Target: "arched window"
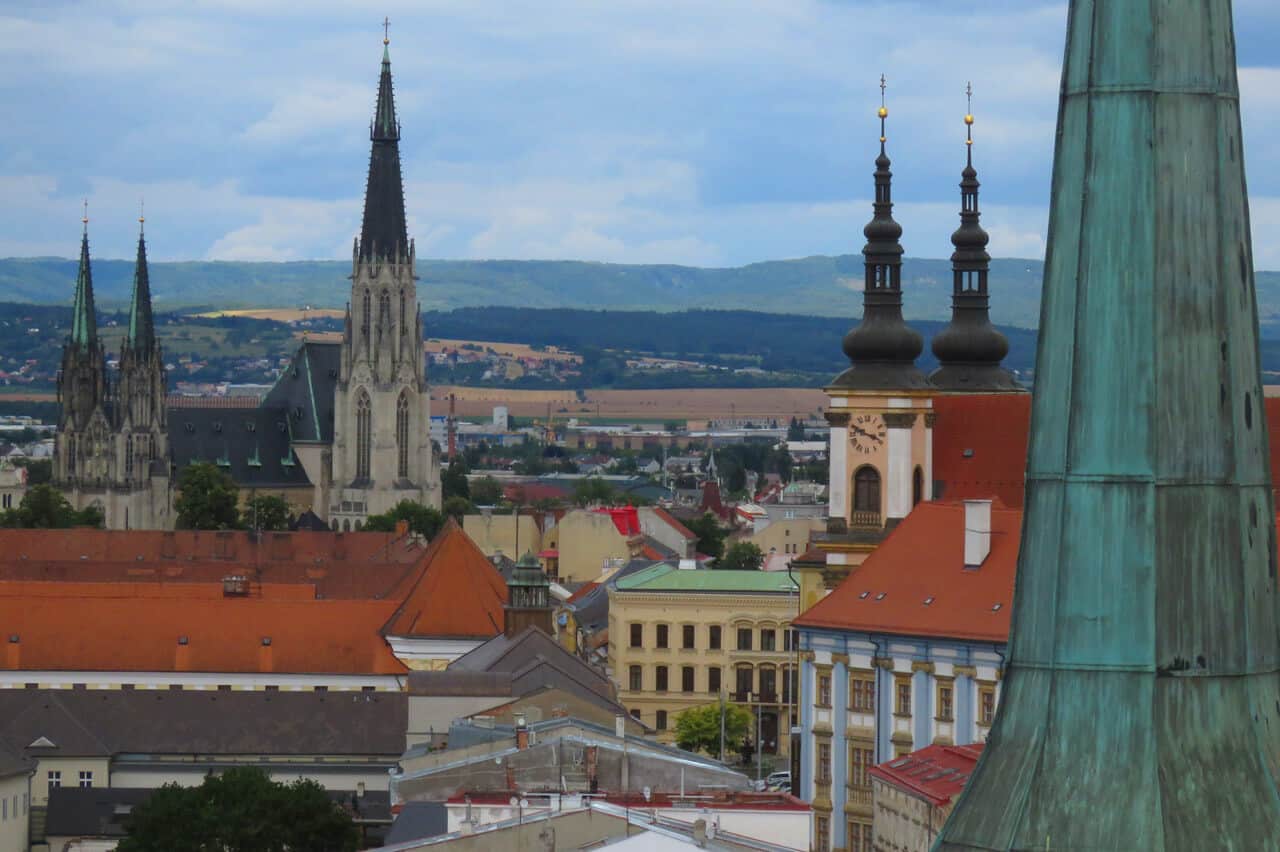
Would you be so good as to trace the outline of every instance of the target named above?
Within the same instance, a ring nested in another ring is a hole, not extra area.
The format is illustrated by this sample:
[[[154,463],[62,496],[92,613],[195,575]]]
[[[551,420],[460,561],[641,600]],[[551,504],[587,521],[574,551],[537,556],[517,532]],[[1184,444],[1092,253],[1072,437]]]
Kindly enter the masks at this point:
[[[351,526],[350,521],[351,520],[347,519],[342,522],[343,530],[345,532],[351,532]]]
[[[366,480],[370,479],[371,455],[371,403],[367,392],[361,389],[357,397],[356,414],[356,480]]]
[[[361,325],[362,335],[367,340],[370,331],[371,321],[371,295],[367,287],[362,296]]]
[[[134,469],[134,438],[132,434],[126,435],[125,462],[125,476],[126,480],[132,480]]]
[[[386,326],[390,324],[391,320],[391,301],[389,292],[384,290],[380,294],[380,301],[379,325],[381,330],[386,330]]]
[[[880,492],[881,479],[877,470],[870,466],[863,466],[856,471],[854,477],[854,512],[866,512],[879,514],[881,505]]]
[[[69,474],[74,474],[76,470],[76,440],[74,434],[66,438],[67,469]]]
[[[397,477],[404,479],[408,477],[409,459],[409,403],[407,391],[402,391],[397,402],[396,423],[396,436],[398,455]]]
[[[406,294],[402,288],[399,292],[399,320],[400,336],[407,334],[406,299]]]
[[[922,467],[916,466],[913,473],[912,488],[912,506],[918,505],[923,500],[924,494],[924,483]]]

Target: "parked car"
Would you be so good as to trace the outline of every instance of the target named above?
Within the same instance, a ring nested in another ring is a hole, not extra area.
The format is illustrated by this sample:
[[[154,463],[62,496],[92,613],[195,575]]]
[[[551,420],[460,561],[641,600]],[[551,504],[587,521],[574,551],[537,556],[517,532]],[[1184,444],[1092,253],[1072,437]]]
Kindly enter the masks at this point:
[[[785,782],[789,791],[791,780],[791,775],[790,771],[778,771],[769,774],[765,780],[765,788],[770,790],[777,789]]]

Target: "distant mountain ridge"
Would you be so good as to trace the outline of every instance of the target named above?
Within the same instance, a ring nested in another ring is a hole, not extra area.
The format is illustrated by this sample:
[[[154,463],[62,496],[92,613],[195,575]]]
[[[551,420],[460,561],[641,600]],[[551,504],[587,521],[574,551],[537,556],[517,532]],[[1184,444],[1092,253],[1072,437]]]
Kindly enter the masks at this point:
[[[694,309],[745,310],[774,313],[853,317],[860,316],[863,261],[859,254],[763,262],[735,268],[701,268],[670,265],[629,265],[576,261],[418,260],[424,311],[486,306],[671,311]],[[185,261],[151,263],[151,288],[159,311],[191,307],[342,307],[347,299],[350,264],[343,261],[261,262]],[[0,258],[0,300],[48,304],[70,303],[73,292],[77,261],[57,258]],[[992,316],[997,324],[1027,328],[1037,327],[1043,263],[1039,260],[995,259],[991,270]],[[911,319],[947,319],[950,311],[951,271],[948,260],[907,258],[903,264],[904,312]],[[133,261],[97,260],[93,267],[96,297],[105,308],[127,305],[132,283]],[[1280,327],[1280,272],[1257,273],[1260,318],[1265,328]]]

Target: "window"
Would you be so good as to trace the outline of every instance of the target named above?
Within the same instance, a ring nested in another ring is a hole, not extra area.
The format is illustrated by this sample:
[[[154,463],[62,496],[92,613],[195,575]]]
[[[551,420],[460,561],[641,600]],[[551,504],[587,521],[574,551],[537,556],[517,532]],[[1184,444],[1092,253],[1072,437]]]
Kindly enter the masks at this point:
[[[742,701],[747,700],[747,696],[753,691],[753,671],[752,667],[747,665],[737,667],[735,671],[737,700]]]
[[[133,435],[131,434],[126,436],[125,462],[125,475],[126,479],[132,479],[134,464],[134,444]]]
[[[632,718],[638,721],[641,719],[641,711],[637,708],[633,708],[629,711]]]
[[[788,704],[798,697],[798,693],[796,689],[796,669],[793,667],[783,667],[781,672],[782,688],[783,692],[782,699],[783,703]]]
[[[406,294],[402,288],[399,292],[399,323],[400,335],[403,336],[407,333],[406,310]]]
[[[56,770],[52,770],[47,773],[48,788],[52,789],[61,788],[61,772]]]
[[[402,391],[397,402],[396,427],[396,435],[398,455],[397,474],[399,478],[404,479],[408,477],[409,458],[409,403],[407,391]]]
[[[630,647],[635,648],[641,648],[643,645],[643,625],[640,623],[630,623]]]
[[[772,651],[776,650],[776,631],[771,629],[762,629],[760,635],[760,649],[763,651]]]
[[[356,480],[366,480],[370,479],[371,459],[371,403],[367,392],[362,389],[358,392],[356,411]]]
[[[854,511],[879,514],[881,505],[880,492],[880,475],[874,467],[864,466],[855,473],[854,480]]]
[[[917,466],[914,470],[912,484],[912,506],[918,505],[923,499],[923,472],[921,467]]]
[[[667,729],[668,713],[664,710],[657,710],[655,718],[655,726],[657,730],[662,731]]]
[[[93,786],[93,771],[79,771],[79,787],[84,788],[89,788]]]
[[[656,626],[656,638],[655,647],[661,649],[665,649],[669,647],[668,640],[669,626],[664,624],[660,624]]]
[[[659,665],[655,669],[655,675],[656,679],[655,688],[657,692],[666,692],[668,689],[668,667]]]
[[[828,742],[820,742],[818,746],[817,775],[815,781],[820,784],[829,784],[831,780],[832,765],[831,760],[831,744]]]
[[[776,669],[768,666],[760,667],[759,674],[759,700],[766,702],[775,702],[777,699]]]
[[[642,667],[639,665],[631,665],[629,668],[629,688],[632,692],[643,690],[642,681]]]
[[[709,639],[708,644],[709,650],[721,650],[721,626],[714,625],[709,628]]]
[[[362,295],[361,328],[363,337],[367,343],[369,335],[371,323],[371,296],[370,292],[367,288]]]
[[[718,667],[710,667],[708,670],[708,692],[715,694],[719,694],[721,690],[721,669]]]
[[[694,625],[684,625],[682,628],[682,648],[687,649],[695,649],[695,629]]]
[[[902,679],[898,681],[896,685],[896,693],[895,714],[903,716],[910,716],[912,712],[911,689],[911,684],[909,680]]]
[[[683,666],[681,670],[681,690],[685,693],[693,693],[695,686],[695,670],[693,666]]]
[[[873,750],[869,742],[855,742],[850,746],[849,755],[849,762],[848,786],[855,788],[866,789],[871,787],[871,779],[868,773],[869,768],[874,765]]]
[[[875,692],[874,673],[859,671],[850,675],[850,698],[849,709],[854,712],[869,713],[874,712],[874,700]]]
[[[848,836],[846,846],[848,852],[873,852],[873,837],[871,824],[854,821],[849,821],[848,826]]]
[[[996,710],[995,689],[994,685],[982,685],[979,689],[979,724],[986,726],[992,726],[994,719]]]
[[[817,705],[821,707],[830,707],[832,699],[832,679],[830,673],[819,673],[817,680]]]
[[[798,638],[797,632],[793,629],[784,629],[783,634],[785,651],[795,651],[799,649]]]
[[[937,699],[936,716],[939,721],[952,721],[954,717],[953,685],[951,681],[939,681],[937,687]]]
[[[815,819],[815,837],[814,848],[815,852],[830,852],[830,819],[826,816],[817,816]]]
[[[739,628],[737,631],[737,650],[752,650],[752,628]]]

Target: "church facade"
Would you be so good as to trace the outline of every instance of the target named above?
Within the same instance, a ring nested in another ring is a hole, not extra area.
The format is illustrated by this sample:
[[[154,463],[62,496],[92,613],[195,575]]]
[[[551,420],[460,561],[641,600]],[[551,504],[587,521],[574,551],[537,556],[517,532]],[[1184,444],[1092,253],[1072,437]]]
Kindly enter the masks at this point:
[[[269,392],[256,405],[244,406],[233,400],[166,399],[165,367],[154,330],[144,242],[140,237],[128,332],[121,344],[118,372],[108,374],[106,351],[96,329],[87,233],[83,236],[72,332],[65,343],[58,388],[62,411],[55,443],[54,480],[78,509],[95,504],[103,509],[108,528],[172,528],[174,492],[182,468],[196,462],[214,463],[238,483],[242,497],[270,494],[284,497],[296,512],[311,511],[335,529],[358,530],[369,515],[385,512],[401,500],[440,506],[439,465],[429,434],[429,390],[424,370],[422,314],[417,297],[414,243],[408,237],[389,51],[384,41],[362,228],[354,246],[350,293],[341,343],[304,341]]]

